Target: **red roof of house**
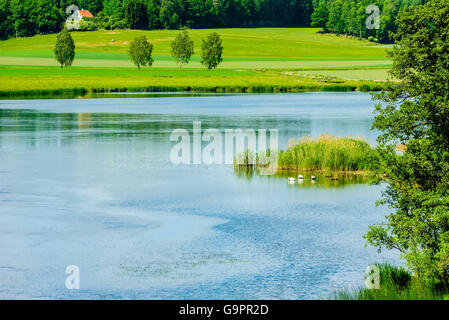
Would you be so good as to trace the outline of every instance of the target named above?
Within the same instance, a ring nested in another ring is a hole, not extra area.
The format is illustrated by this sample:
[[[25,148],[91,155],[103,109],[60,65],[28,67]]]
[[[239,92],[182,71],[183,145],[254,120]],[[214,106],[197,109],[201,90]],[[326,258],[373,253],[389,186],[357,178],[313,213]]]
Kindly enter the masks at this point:
[[[92,18],[94,16],[87,10],[78,10],[81,16],[84,17],[88,18]]]

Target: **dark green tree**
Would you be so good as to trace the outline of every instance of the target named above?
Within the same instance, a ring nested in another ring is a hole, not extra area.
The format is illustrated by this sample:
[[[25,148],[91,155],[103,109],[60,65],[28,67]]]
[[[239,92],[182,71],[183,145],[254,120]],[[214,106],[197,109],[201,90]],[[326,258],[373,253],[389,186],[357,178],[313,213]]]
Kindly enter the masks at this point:
[[[162,24],[160,20],[160,13],[161,1],[157,0],[147,0],[147,8],[148,18],[149,22],[148,23],[149,29],[161,29],[163,28]]]
[[[60,31],[64,21],[64,16],[61,10],[57,8],[48,0],[33,0],[33,6],[30,12],[29,20],[34,24],[38,33],[42,34],[59,32]]]
[[[327,5],[325,2],[321,2],[317,8],[315,10],[311,16],[311,26],[323,28],[323,30],[326,30],[326,24],[328,20],[329,13]]]
[[[87,8],[94,16],[96,15],[103,10],[103,0],[89,0],[89,2]]]
[[[35,24],[31,22],[29,18],[31,14],[31,10],[33,7],[33,0],[11,0],[10,4],[11,8],[11,12],[13,23],[14,35],[15,37],[30,36],[34,35],[36,32],[36,28]]]
[[[194,53],[194,43],[190,38],[187,31],[182,31],[184,32],[179,33],[171,45],[171,53],[174,58],[179,65],[180,70],[183,63],[187,64],[190,60],[191,57]]]
[[[68,67],[66,66],[71,66],[74,60],[75,54],[75,46],[74,41],[68,29],[64,28],[57,36],[56,44],[54,49],[55,57],[57,61],[61,66],[61,68]]]
[[[331,2],[329,8],[329,14],[328,21],[326,25],[327,29],[331,30],[336,33],[339,34],[344,33],[345,29],[345,22],[343,18],[343,1],[341,0],[338,0]]]
[[[125,19],[127,22],[129,28],[134,29],[138,29],[145,30],[148,26],[148,21],[147,8],[145,4],[142,0],[128,0],[128,1],[125,7]]]
[[[142,66],[151,66],[154,61],[152,57],[153,45],[147,41],[146,35],[145,36],[137,37],[131,42],[129,49],[129,55],[134,64],[138,67],[139,71]]]
[[[10,15],[10,8],[9,1],[7,0],[0,0],[0,40],[4,40],[8,38],[12,33],[12,23]]]
[[[393,60],[392,75],[401,82],[391,82],[385,90],[375,97],[383,102],[377,106],[374,128],[380,131],[379,144],[379,176],[389,184],[380,203],[388,206],[391,211],[386,222],[371,227],[366,236],[367,242],[381,249],[398,249],[411,269],[422,279],[438,279],[447,284],[449,280],[449,40],[449,6],[447,0],[432,0],[423,6],[409,7],[397,19],[398,29],[395,37],[396,43],[391,53]],[[394,147],[399,144],[406,145],[406,151],[398,155]]]
[[[202,52],[201,59],[202,57],[201,63],[206,66],[210,69],[215,68],[223,61],[222,56],[223,50],[222,41],[217,33],[214,32],[208,35],[206,40],[202,40]]]
[[[169,29],[179,29],[181,21],[180,17],[184,15],[184,5],[182,1],[176,0],[162,0],[160,7],[159,18],[164,28]]]
[[[121,1],[119,0],[104,0],[103,3],[103,10],[104,14],[110,17],[115,17],[119,19],[123,19],[123,6]]]

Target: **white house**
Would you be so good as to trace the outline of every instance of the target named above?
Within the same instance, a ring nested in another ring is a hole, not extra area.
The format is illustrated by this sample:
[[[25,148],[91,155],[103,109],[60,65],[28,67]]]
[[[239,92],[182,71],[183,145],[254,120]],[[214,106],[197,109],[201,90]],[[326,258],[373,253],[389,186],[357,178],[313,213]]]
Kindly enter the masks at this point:
[[[94,16],[87,10],[81,9],[83,10],[77,10],[74,14],[74,20],[80,21],[81,20],[84,18],[91,18]]]

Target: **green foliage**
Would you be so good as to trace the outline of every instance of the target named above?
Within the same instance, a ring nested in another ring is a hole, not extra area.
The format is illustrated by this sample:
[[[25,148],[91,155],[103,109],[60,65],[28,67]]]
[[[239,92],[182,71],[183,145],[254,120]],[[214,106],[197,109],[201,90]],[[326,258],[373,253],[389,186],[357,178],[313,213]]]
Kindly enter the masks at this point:
[[[65,27],[57,36],[56,44],[54,50],[55,57],[57,61],[61,66],[61,68],[71,66],[74,60],[75,54],[75,45],[72,37],[68,30]]]
[[[35,25],[37,32],[41,34],[59,32],[61,28],[64,21],[63,15],[61,10],[53,6],[52,3],[47,0],[33,0],[33,6],[30,12],[29,21]]]
[[[79,26],[78,31],[93,31],[98,30],[98,26],[95,22],[93,18],[83,18],[80,22]]]
[[[447,298],[447,288],[441,286],[438,282],[432,281],[425,282],[418,278],[411,275],[407,270],[402,267],[397,267],[386,264],[376,264],[380,272],[380,285],[379,289],[370,289],[362,287],[352,291],[348,290],[342,290],[333,295],[336,300],[442,300]]]
[[[121,1],[119,0],[104,0],[103,3],[103,12],[106,16],[110,17],[114,17],[118,20],[120,20],[124,18],[123,5]]]
[[[146,29],[160,29],[205,28],[260,27],[303,27],[316,26],[335,33],[376,39],[383,42],[389,41],[389,33],[396,30],[395,18],[408,5],[420,5],[423,0],[278,0],[166,0],[78,0],[74,3],[81,9],[87,9],[95,16],[104,15],[109,18],[101,23],[95,21],[100,28],[114,29],[119,28]],[[12,20],[11,24],[4,24],[3,32],[9,37],[14,36],[27,36],[39,33],[58,32],[65,17],[65,8],[74,2],[68,0],[1,0],[6,3],[10,3],[7,16]],[[367,16],[365,9],[371,3],[378,5],[381,11],[380,30],[366,30],[365,23]]]
[[[103,0],[89,0],[87,6],[84,6],[84,8],[87,8],[94,16],[96,15],[103,10]]]
[[[127,5],[126,3],[124,17],[127,22],[127,26],[132,29],[146,29],[148,25],[148,21],[147,8],[145,4],[142,0],[128,0]]]
[[[325,29],[326,29],[326,24],[328,20],[329,12],[328,8],[325,2],[321,2],[317,8],[315,10],[311,16],[311,26],[314,27],[319,27]]]
[[[113,30],[116,29],[125,29],[127,24],[127,21],[121,18],[119,14],[114,14],[110,16],[109,16],[102,12],[101,12],[95,16],[93,17],[95,18],[90,18],[87,20],[92,20],[99,29]]]
[[[206,66],[210,69],[215,68],[223,61],[222,55],[223,51],[222,41],[217,33],[213,32],[207,36],[207,40],[203,40],[202,45],[202,52],[201,59],[202,57],[201,63]]]
[[[151,66],[153,62],[152,53],[153,49],[153,45],[147,41],[146,36],[141,36],[136,38],[131,42],[129,50],[129,55],[134,64],[140,69],[142,65],[143,66]]]
[[[32,5],[33,4],[31,0],[11,0],[10,7],[11,12],[11,16],[13,20],[13,35],[16,37],[28,36],[36,34],[36,28],[32,22],[30,21],[29,17],[31,13]]]
[[[184,9],[182,1],[168,0],[162,0],[160,5],[159,18],[162,25],[165,29],[180,29],[180,19],[179,15],[182,14],[183,9]]]
[[[69,0],[1,0],[0,7],[0,14],[10,18],[1,20],[0,29],[4,39],[14,36],[30,36],[37,33],[41,34],[59,32],[66,17],[65,10],[67,6],[75,4],[81,9],[87,9],[95,16],[103,14],[111,19],[101,24],[96,21],[97,25],[110,29],[120,28],[145,29],[181,29],[185,27],[192,28],[247,27],[276,26],[282,27],[289,26],[310,26],[310,19],[313,9],[313,0],[226,0],[220,1],[208,0],[78,0],[74,2]]]
[[[180,70],[182,68],[182,64],[188,64],[192,55],[194,54],[194,43],[190,38],[187,31],[183,31],[177,35],[175,39],[171,45],[171,54],[179,65]]]
[[[12,23],[10,15],[9,16],[10,10],[10,4],[8,0],[0,0],[0,40],[4,40],[8,38],[12,31],[11,24]]]
[[[160,18],[160,6],[161,4],[159,0],[147,0],[148,23],[148,28],[151,29],[162,29],[163,27]]]
[[[448,283],[449,279],[449,89],[449,8],[447,0],[433,0],[423,6],[407,8],[398,19],[398,31],[396,35],[396,44],[391,53],[393,60],[392,76],[403,81],[389,84],[384,91],[375,97],[384,103],[377,106],[374,127],[382,133],[379,138],[379,173],[388,186],[380,203],[388,206],[391,210],[386,222],[371,227],[366,236],[367,242],[381,249],[398,249],[406,260],[409,268],[423,279]],[[406,145],[405,151],[400,154],[395,153],[396,144]]]
[[[339,0],[322,0],[315,9],[312,15],[312,26],[322,27],[325,31],[330,31],[339,34],[344,34],[348,35],[374,39],[381,42],[390,42],[390,33],[394,33],[397,28],[395,21],[397,16],[408,6],[415,6],[420,5],[427,1],[417,0]],[[380,11],[380,29],[367,30],[365,22],[368,17],[366,11],[367,6],[372,4],[377,5]]]

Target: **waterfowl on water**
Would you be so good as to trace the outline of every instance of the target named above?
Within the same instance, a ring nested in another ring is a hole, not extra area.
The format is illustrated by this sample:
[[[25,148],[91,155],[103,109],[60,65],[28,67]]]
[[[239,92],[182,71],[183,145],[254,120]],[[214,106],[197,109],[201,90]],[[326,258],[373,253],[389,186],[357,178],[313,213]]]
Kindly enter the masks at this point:
[[[316,176],[313,176],[312,174],[311,179],[313,180],[317,180]]]
[[[303,175],[298,175],[298,179],[303,180],[304,179]]]

